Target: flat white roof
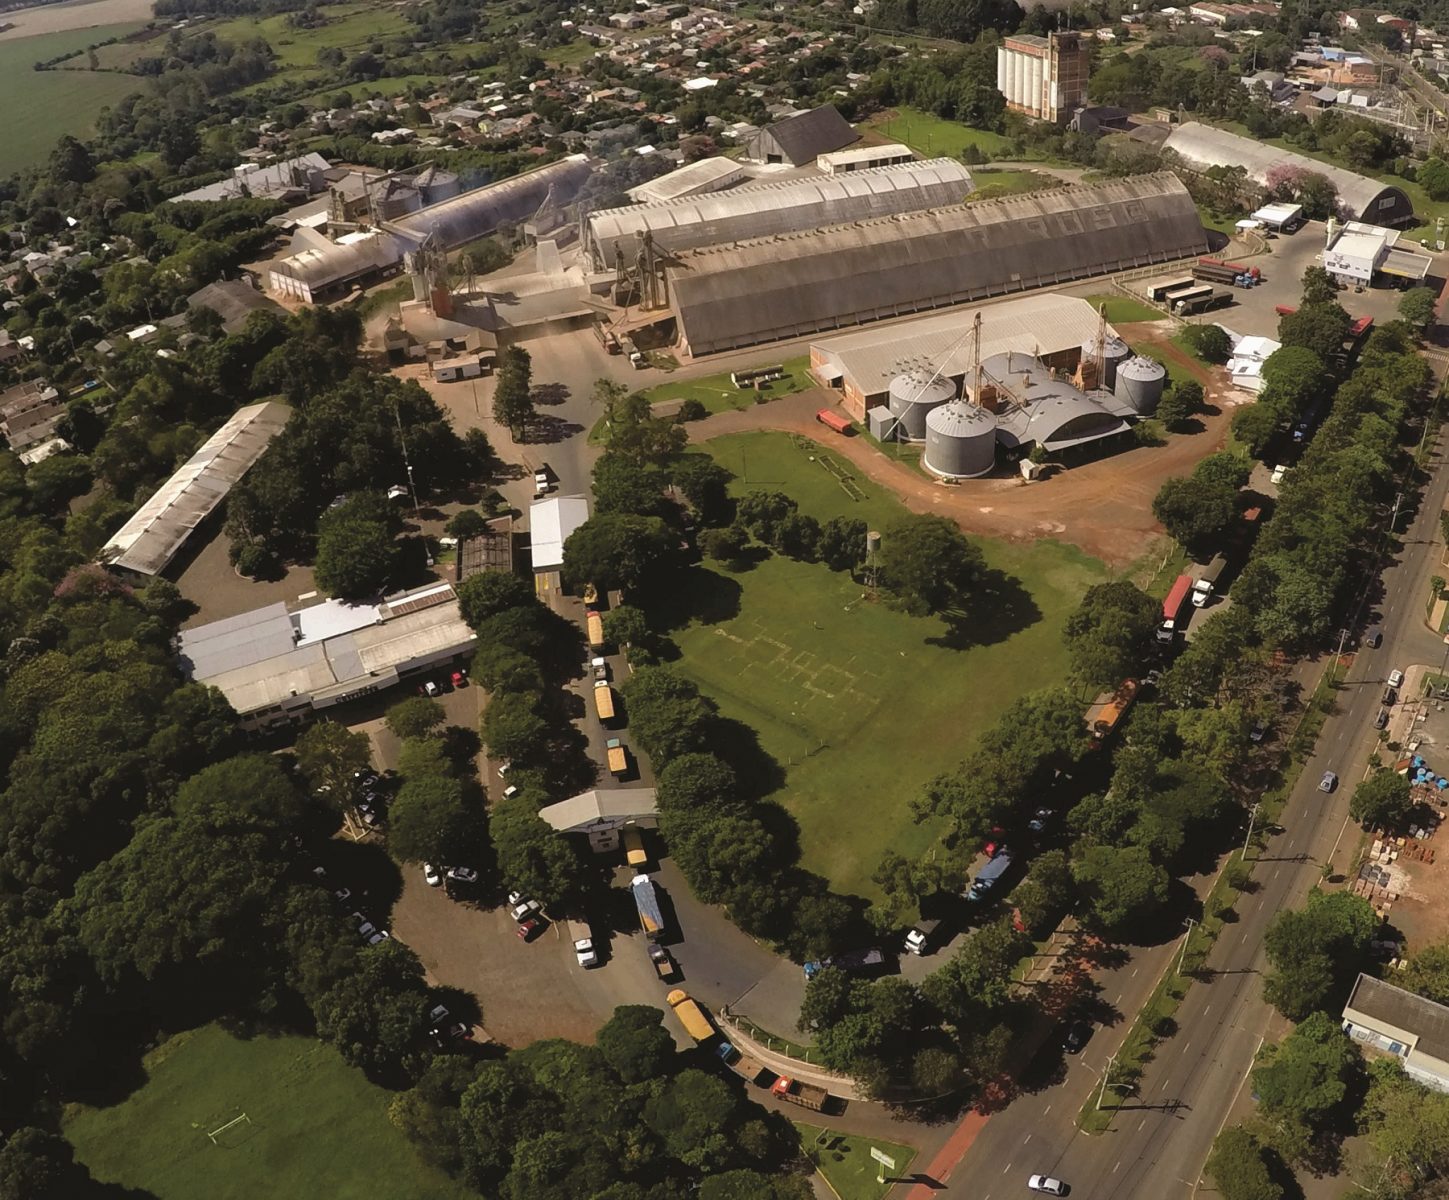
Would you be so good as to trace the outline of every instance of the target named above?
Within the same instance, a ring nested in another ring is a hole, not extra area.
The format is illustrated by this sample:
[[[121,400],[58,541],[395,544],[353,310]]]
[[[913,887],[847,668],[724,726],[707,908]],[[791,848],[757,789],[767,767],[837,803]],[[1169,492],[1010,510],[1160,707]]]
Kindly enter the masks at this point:
[[[108,541],[100,553],[100,561],[144,575],[161,573],[190,535],[258,459],[291,417],[291,408],[273,401],[240,408],[184,465],[167,480]]]
[[[534,502],[530,508],[530,528],[533,566],[535,570],[551,570],[562,566],[564,543],[573,532],[589,519],[588,499],[582,496],[551,498]]]
[[[1282,223],[1296,218],[1302,211],[1302,205],[1283,202],[1279,202],[1262,206],[1251,214],[1254,219],[1267,222]]]
[[[914,154],[910,148],[901,143],[888,143],[878,145],[864,146],[818,155],[817,163],[821,165],[844,165],[856,162],[866,162],[898,157],[913,158]]]

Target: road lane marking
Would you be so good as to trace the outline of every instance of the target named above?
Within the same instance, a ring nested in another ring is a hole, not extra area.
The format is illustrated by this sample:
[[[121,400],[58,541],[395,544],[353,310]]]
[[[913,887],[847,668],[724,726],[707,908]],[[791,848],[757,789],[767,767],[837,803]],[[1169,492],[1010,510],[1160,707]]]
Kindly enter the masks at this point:
[[[1204,1016],[1209,1012],[1211,1008],[1211,1004],[1208,1004],[1204,1010]]]
[[[1112,1173],[1115,1174],[1121,1166],[1121,1160],[1119,1160],[1114,1167]]]
[[[1032,1133],[1028,1133],[1023,1140],[1023,1145],[1031,1140]]]
[[[1145,1125],[1147,1117],[1143,1117],[1139,1124],[1139,1132]]]

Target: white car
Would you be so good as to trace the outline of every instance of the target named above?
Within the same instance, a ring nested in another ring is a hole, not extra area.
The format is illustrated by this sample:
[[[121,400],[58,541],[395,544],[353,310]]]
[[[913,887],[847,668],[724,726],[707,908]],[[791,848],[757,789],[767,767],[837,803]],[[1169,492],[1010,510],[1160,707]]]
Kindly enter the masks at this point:
[[[470,884],[476,883],[478,879],[478,873],[474,868],[463,866],[448,868],[447,877],[452,881]]]
[[[1046,1175],[1034,1174],[1028,1179],[1028,1186],[1030,1190],[1055,1196],[1062,1197],[1068,1194],[1067,1185],[1060,1180]]]
[[[436,887],[441,885],[442,881],[442,875],[439,868],[429,863],[424,863],[423,866],[426,884],[431,887]]]
[[[590,938],[582,938],[574,942],[573,947],[579,966],[586,968],[597,966],[599,961]]]
[[[508,903],[510,914],[514,920],[520,922],[538,913],[542,907],[535,901],[524,897],[520,892],[510,892],[508,898]]]
[[[1404,679],[1404,675],[1402,671],[1395,669],[1389,673],[1387,680],[1387,686],[1398,689],[1402,686]]]

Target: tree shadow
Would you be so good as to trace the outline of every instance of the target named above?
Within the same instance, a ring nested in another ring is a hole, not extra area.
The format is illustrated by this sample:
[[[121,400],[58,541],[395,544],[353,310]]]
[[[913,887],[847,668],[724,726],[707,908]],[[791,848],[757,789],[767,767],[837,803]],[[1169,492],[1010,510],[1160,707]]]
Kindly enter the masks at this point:
[[[965,650],[1001,642],[1039,622],[1042,614],[1033,597],[1016,578],[995,570],[988,570],[982,584],[972,598],[969,610],[947,612],[941,615],[947,626],[945,634],[924,639],[927,644],[954,650]]]
[[[711,724],[711,750],[733,768],[740,787],[740,799],[755,801],[778,790],[785,783],[785,769],[760,744],[757,732],[743,723],[729,718],[717,717]]]
[[[582,425],[548,414],[535,414],[525,432],[525,442],[532,444],[557,444],[585,431]]]
[[[569,388],[564,384],[557,382],[549,382],[536,385],[531,389],[531,397],[535,405],[556,406],[565,403],[570,397],[571,393]]]
[[[697,566],[690,566],[671,572],[661,587],[652,589],[645,602],[646,613],[651,629],[666,634],[680,629],[695,621],[708,625],[729,620],[739,615],[743,593],[743,587],[734,580]]]

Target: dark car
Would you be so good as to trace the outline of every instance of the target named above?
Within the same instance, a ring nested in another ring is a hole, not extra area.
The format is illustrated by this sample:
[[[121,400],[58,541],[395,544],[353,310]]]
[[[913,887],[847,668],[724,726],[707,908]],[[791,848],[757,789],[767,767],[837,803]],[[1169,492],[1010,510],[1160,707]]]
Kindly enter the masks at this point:
[[[1075,1054],[1081,1051],[1091,1036],[1091,1025],[1084,1021],[1075,1021],[1067,1026],[1063,1038],[1063,1049],[1070,1054]]]
[[[1382,630],[1376,626],[1371,628],[1366,632],[1363,643],[1365,647],[1372,649],[1378,649],[1382,642]]]
[[[1380,707],[1374,720],[1374,728],[1378,730],[1383,730],[1387,724],[1389,715],[1386,709]]]

